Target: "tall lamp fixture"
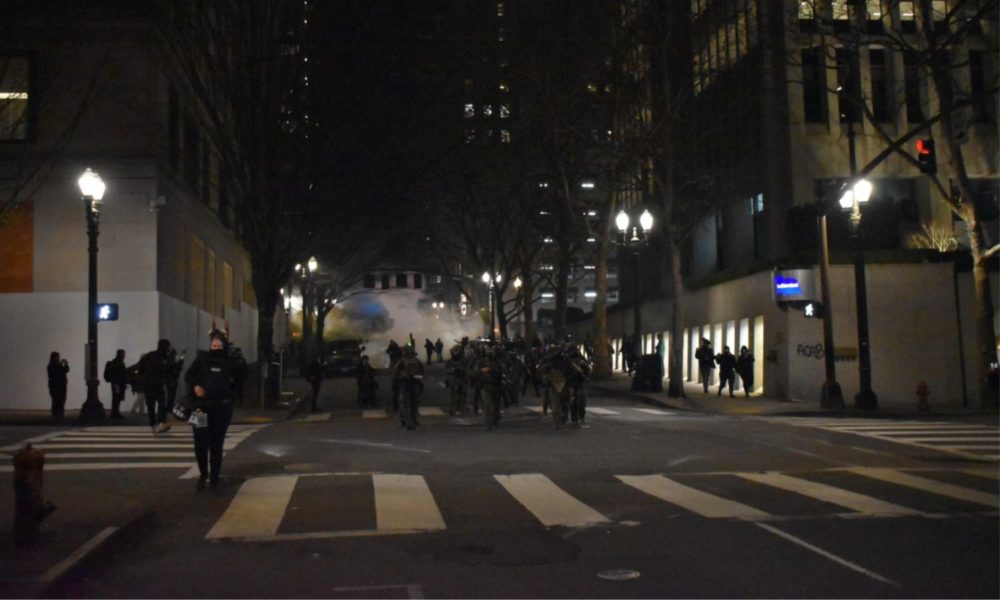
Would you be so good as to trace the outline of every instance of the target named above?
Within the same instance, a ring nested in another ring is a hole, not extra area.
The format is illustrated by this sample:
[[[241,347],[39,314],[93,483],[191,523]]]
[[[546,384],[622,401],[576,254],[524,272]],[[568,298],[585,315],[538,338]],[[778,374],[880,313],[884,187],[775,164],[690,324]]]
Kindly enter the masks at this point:
[[[87,225],[88,243],[88,290],[86,368],[87,397],[80,411],[80,419],[83,423],[103,420],[106,415],[104,407],[98,396],[100,382],[97,373],[98,338],[97,289],[97,261],[100,207],[106,188],[105,184],[99,175],[88,167],[78,180],[78,184],[84,204]]]
[[[489,338],[495,337],[496,307],[497,302],[496,295],[496,285],[502,281],[502,274],[499,273],[493,274],[487,271],[481,275],[481,280],[488,285],[490,306],[490,325]]]
[[[641,286],[639,274],[640,266],[640,249],[648,244],[648,237],[654,225],[654,220],[652,215],[646,208],[638,218],[638,226],[634,225],[630,227],[631,219],[628,213],[623,209],[616,215],[615,223],[620,235],[618,243],[621,247],[630,249],[632,253],[634,262],[633,267],[633,287],[634,291],[633,314],[633,344],[639,344],[638,348],[640,355],[642,351],[641,338]]]

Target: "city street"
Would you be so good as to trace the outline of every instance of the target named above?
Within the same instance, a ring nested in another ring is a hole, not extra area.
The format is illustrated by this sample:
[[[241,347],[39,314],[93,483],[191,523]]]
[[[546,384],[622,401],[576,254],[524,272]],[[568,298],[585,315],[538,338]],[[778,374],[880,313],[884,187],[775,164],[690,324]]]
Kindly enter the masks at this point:
[[[556,429],[536,412],[539,403],[532,393],[506,412],[499,429],[488,433],[470,414],[454,419],[443,414],[443,370],[431,367],[420,427],[409,432],[382,411],[362,412],[355,404],[352,378],[326,380],[319,412],[272,425],[234,425],[229,436],[225,487],[219,495],[195,492],[187,430],[179,425],[165,438],[125,429],[64,429],[37,444],[48,452],[48,478],[126,497],[153,510],[155,522],[48,592],[65,597],[872,597],[996,597],[998,593],[998,477],[996,461],[976,460],[925,445],[962,436],[981,440],[963,445],[997,448],[997,425],[985,419],[905,421],[709,416],[660,408],[593,392],[586,426]],[[83,497],[53,499],[60,505],[91,500]],[[381,381],[380,401],[387,396],[388,381]],[[18,431],[3,428],[5,444]]]

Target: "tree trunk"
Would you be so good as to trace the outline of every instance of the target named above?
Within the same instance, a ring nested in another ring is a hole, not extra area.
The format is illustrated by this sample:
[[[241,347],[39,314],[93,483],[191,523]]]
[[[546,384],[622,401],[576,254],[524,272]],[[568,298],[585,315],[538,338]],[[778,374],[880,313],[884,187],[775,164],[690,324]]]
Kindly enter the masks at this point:
[[[683,297],[682,257],[680,245],[680,239],[673,226],[666,226],[665,231],[668,241],[668,246],[670,253],[672,310],[670,328],[670,346],[668,374],[669,379],[667,393],[669,397],[678,398],[685,397],[683,370],[683,334],[684,320]]]
[[[554,333],[556,341],[564,341],[567,334],[567,298],[569,273],[571,266],[571,255],[568,247],[568,243],[560,244],[557,272],[557,278],[555,294],[556,303],[554,319]]]
[[[530,260],[523,260],[520,271],[524,274],[522,287],[520,291],[521,295],[522,313],[525,322],[524,331],[524,337],[529,347],[535,334],[532,320],[533,310],[533,298],[534,290],[531,265]]]
[[[613,196],[607,210],[603,215],[602,230],[598,237],[595,266],[596,270],[597,295],[594,307],[592,323],[593,354],[594,358],[593,375],[594,380],[606,380],[612,377],[612,360],[607,322],[607,294],[608,290],[607,277],[608,254],[610,249],[610,237],[612,233],[612,218],[615,208],[615,202]]]
[[[1000,400],[995,390],[988,383],[990,363],[998,360],[994,327],[994,308],[989,278],[988,259],[983,258],[983,239],[980,223],[976,217],[971,202],[967,202],[963,211],[963,219],[969,228],[970,251],[973,261],[973,276],[976,300],[975,310],[977,347],[975,369],[980,392],[979,396],[981,409],[996,408]]]
[[[318,355],[322,359],[324,355],[324,340],[325,320],[330,311],[330,308],[324,309],[317,308],[315,331],[314,335],[315,339],[314,348]]]
[[[308,364],[312,355],[313,336],[312,333],[312,319],[313,293],[311,289],[311,285],[307,284],[302,287],[302,338],[300,346],[302,350],[301,355],[301,362],[303,365]]]

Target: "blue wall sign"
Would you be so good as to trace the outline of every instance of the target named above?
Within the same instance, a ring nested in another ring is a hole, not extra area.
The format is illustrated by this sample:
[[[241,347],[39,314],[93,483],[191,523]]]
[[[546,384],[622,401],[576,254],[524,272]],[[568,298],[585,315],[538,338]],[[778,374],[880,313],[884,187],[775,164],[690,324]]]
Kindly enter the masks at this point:
[[[776,275],[774,281],[774,291],[777,296],[799,295],[802,291],[798,279],[791,277],[785,277],[780,275]]]

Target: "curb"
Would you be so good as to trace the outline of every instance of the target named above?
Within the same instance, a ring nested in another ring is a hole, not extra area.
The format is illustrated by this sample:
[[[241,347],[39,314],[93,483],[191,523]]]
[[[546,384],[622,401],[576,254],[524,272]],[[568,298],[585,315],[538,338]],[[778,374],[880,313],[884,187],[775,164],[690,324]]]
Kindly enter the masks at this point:
[[[52,597],[56,590],[90,565],[114,552],[121,552],[123,548],[137,541],[145,534],[149,533],[156,525],[156,514],[150,509],[145,509],[118,527],[107,527],[82,545],[68,557],[57,563],[44,572],[36,581],[37,588],[29,591],[26,597]]]
[[[627,398],[634,399],[651,406],[673,410],[688,412],[708,412],[706,411],[700,411],[692,408],[669,403],[666,401],[653,398],[643,394],[631,391],[624,391],[608,388],[591,382],[590,387],[598,390],[609,395]]]

